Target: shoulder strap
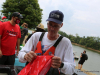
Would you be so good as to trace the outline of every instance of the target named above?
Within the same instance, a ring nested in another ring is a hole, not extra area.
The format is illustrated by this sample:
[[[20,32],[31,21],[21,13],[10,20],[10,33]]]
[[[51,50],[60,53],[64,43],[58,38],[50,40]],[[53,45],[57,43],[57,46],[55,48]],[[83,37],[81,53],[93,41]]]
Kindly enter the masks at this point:
[[[57,47],[57,46],[61,40],[62,40],[63,36],[60,36],[53,46],[56,47]]]
[[[63,36],[60,36],[53,46],[56,47],[57,47],[57,46],[61,40],[62,40]],[[44,37],[45,32],[42,32],[41,37],[40,35],[39,41],[42,41],[43,35]]]
[[[39,41],[42,41],[43,35],[44,37],[45,32],[42,32],[41,37],[40,35]]]

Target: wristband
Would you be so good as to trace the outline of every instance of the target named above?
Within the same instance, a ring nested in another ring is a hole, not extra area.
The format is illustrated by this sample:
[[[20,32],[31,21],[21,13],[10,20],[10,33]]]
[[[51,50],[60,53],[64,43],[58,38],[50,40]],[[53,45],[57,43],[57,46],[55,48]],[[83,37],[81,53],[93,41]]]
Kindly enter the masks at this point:
[[[63,62],[62,62],[60,67],[58,68],[63,68],[64,64]]]

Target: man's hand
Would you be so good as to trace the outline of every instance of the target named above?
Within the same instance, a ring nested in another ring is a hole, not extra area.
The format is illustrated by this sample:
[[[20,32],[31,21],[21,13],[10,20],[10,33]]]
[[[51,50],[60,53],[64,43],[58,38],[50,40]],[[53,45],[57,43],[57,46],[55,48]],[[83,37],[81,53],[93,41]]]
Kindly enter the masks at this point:
[[[25,54],[24,59],[29,62],[30,62],[34,59],[36,58],[37,54],[32,51],[28,52],[30,53]]]
[[[55,56],[53,57],[52,58],[52,62],[51,67],[55,68],[59,68],[61,65],[61,61],[60,57]]]
[[[2,56],[2,51],[0,49],[0,59]]]
[[[18,56],[19,50],[17,50],[16,56]]]

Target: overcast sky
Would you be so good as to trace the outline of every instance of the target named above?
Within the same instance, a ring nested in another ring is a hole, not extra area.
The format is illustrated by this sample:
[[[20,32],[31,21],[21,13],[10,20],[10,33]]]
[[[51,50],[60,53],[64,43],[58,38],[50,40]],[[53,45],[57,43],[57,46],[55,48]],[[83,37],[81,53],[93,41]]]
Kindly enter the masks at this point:
[[[64,24],[62,28],[61,27],[61,31],[63,31],[67,33],[68,34],[76,35],[77,34],[82,37],[85,36],[93,36],[100,37],[100,0],[38,0],[40,5],[40,8],[43,9],[42,23],[44,24],[45,28],[47,27],[46,20],[48,18],[49,14],[52,10],[59,10],[63,12],[64,14],[64,22],[63,22]],[[0,9],[1,11],[1,6],[5,0],[0,0]]]

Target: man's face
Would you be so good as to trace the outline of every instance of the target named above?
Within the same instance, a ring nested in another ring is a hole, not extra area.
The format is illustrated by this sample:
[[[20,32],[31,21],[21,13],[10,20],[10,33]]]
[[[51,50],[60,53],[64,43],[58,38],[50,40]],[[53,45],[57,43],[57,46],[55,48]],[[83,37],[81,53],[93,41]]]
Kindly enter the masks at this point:
[[[21,21],[20,20],[18,17],[13,17],[13,21],[17,24]]]
[[[57,34],[59,30],[62,26],[64,24],[58,24],[54,22],[50,21],[47,23],[48,29],[48,33],[52,35],[52,36]]]
[[[82,52],[85,53],[85,51]]]

